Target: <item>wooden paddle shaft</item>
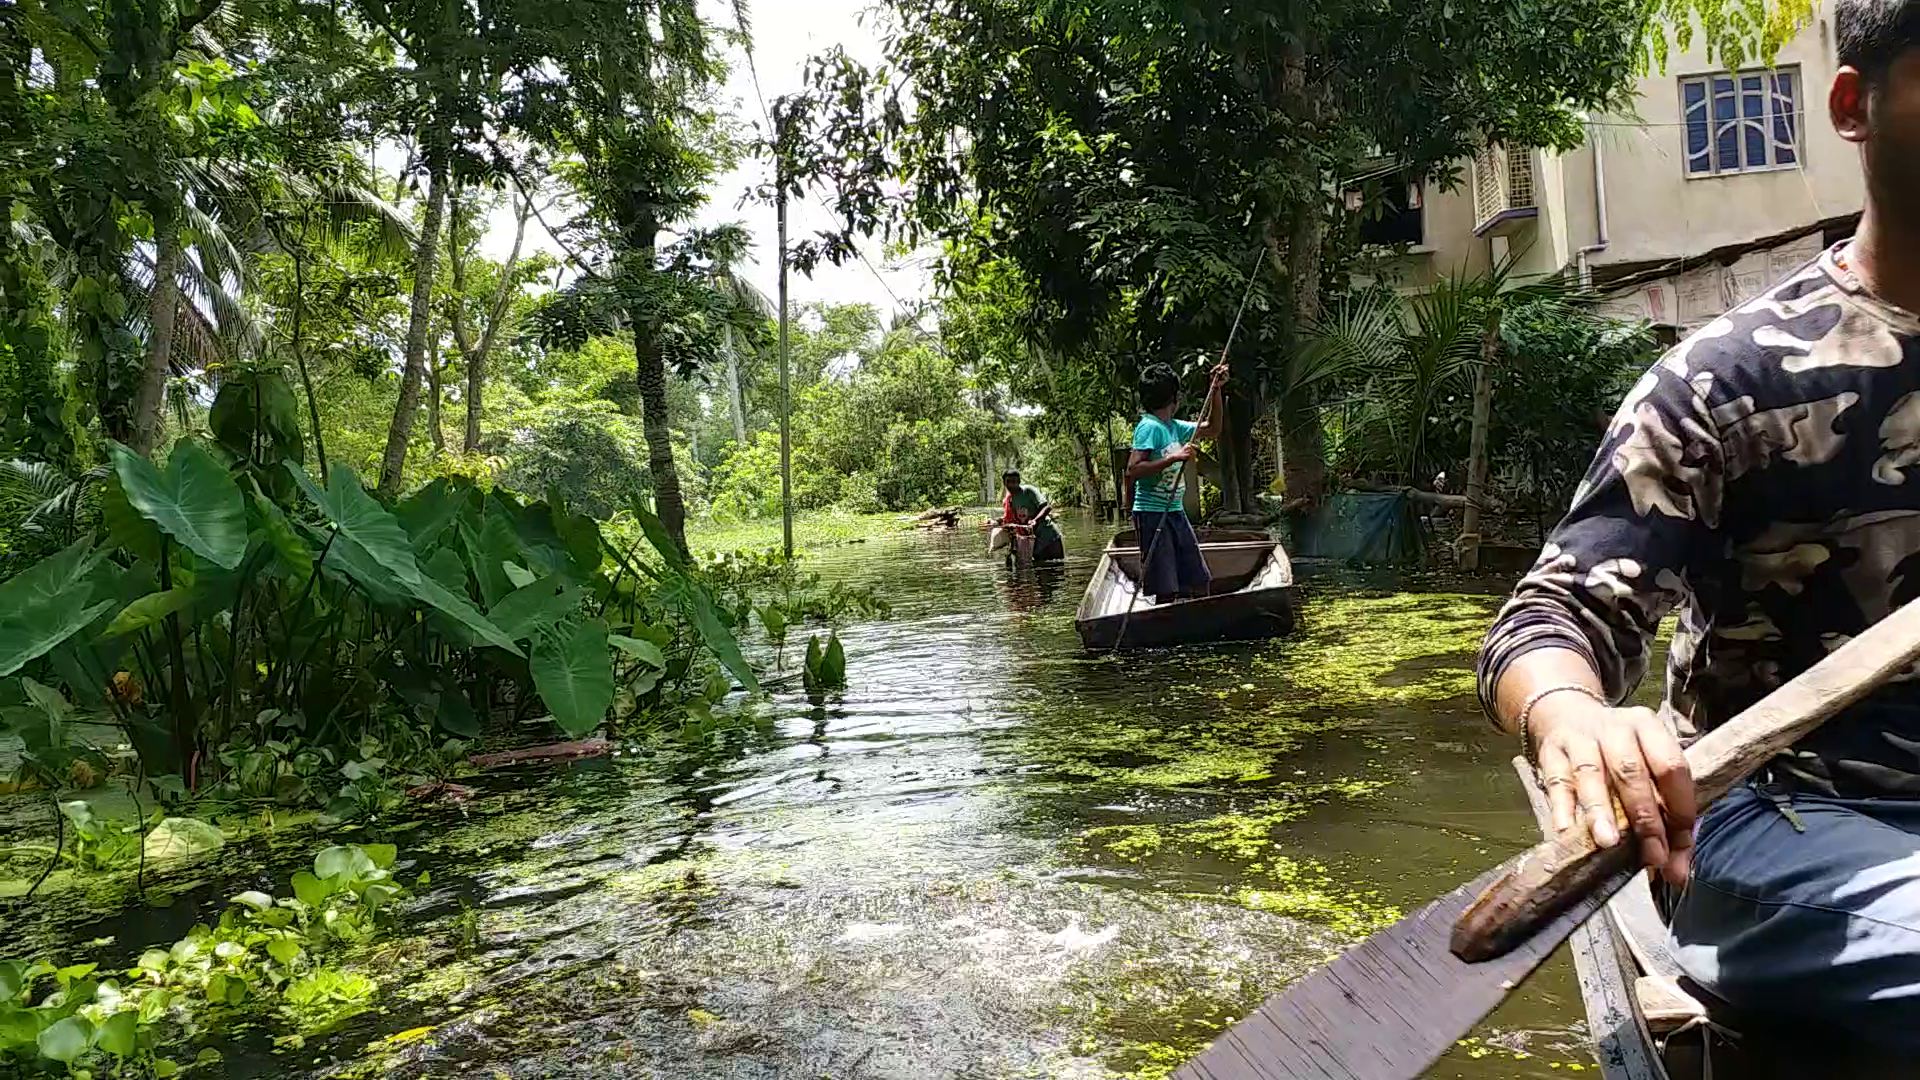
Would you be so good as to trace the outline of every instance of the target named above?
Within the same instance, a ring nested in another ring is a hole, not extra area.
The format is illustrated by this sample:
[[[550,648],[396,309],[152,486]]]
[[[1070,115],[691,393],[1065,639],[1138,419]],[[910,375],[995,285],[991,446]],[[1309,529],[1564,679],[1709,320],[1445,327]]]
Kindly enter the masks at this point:
[[[1698,739],[1686,753],[1701,808],[1717,799],[1828,720],[1920,660],[1920,600],[1900,608],[1746,710]],[[1449,945],[1458,957],[1475,963],[1504,955],[1592,889],[1638,861],[1635,837],[1624,829],[1621,843],[1599,850],[1585,821],[1527,852],[1470,907],[1456,925]]]

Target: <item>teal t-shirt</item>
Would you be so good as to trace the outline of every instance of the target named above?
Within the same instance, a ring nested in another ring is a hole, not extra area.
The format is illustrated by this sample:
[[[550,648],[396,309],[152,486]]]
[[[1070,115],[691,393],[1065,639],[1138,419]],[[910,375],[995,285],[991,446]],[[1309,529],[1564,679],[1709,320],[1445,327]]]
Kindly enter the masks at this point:
[[[1011,494],[1010,501],[1021,522],[1031,522],[1045,504],[1044,497],[1037,489],[1029,485],[1023,485],[1018,491]],[[1034,529],[1035,540],[1048,540],[1059,536],[1058,530],[1050,518],[1039,523]]]
[[[1172,466],[1158,473],[1135,481],[1132,510],[1158,513],[1182,510],[1187,473],[1192,466],[1191,462]],[[1171,426],[1150,414],[1142,417],[1135,429],[1132,447],[1135,451],[1146,451],[1149,460],[1159,460],[1174,444],[1190,442],[1198,426],[1189,421],[1173,420]]]

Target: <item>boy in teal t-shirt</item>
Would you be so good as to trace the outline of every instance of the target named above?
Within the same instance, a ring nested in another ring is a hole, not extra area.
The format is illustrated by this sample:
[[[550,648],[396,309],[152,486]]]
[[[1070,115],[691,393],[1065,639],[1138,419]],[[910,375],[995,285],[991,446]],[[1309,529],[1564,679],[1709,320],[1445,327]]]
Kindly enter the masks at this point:
[[[1193,528],[1184,511],[1183,499],[1190,463],[1196,457],[1192,442],[1216,437],[1228,367],[1223,363],[1212,371],[1204,425],[1172,418],[1179,391],[1178,378],[1169,366],[1155,363],[1140,374],[1139,391],[1144,414],[1135,429],[1132,457],[1125,476],[1133,485],[1132,512],[1143,563],[1140,581],[1143,591],[1160,601],[1206,595],[1212,583]]]

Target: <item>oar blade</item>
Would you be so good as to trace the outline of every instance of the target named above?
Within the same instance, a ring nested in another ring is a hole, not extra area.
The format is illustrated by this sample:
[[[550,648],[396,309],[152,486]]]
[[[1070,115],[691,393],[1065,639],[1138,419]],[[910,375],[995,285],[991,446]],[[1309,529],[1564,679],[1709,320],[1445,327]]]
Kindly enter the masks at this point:
[[[1175,1080],[1414,1080],[1493,1009],[1576,929],[1629,880],[1631,874],[1618,874],[1514,950],[1492,961],[1470,964],[1454,957],[1448,945],[1455,923],[1480,894],[1508,869],[1504,865],[1439,899],[1351,949],[1324,968],[1295,983],[1223,1033],[1208,1050],[1174,1074]]]

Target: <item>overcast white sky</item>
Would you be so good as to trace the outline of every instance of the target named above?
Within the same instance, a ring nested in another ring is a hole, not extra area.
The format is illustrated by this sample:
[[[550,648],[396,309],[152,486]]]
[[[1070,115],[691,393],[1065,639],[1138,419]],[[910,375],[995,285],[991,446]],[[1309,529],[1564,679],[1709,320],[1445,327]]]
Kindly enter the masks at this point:
[[[880,60],[880,46],[869,15],[864,26],[861,16],[873,0],[762,0],[750,8],[760,88],[769,104],[780,95],[800,91],[805,60],[840,43],[857,59],[871,64]],[[864,244],[865,255],[885,284],[861,261],[845,267],[822,266],[811,279],[791,274],[790,295],[795,304],[813,301],[872,303],[886,318],[897,308],[888,291],[910,304],[931,294],[928,259],[923,255],[889,264],[878,240]],[[769,180],[771,169],[767,161],[755,158],[717,182],[698,221],[701,226],[740,221],[755,235],[754,260],[746,274],[771,299],[777,288],[776,228],[773,208],[740,201],[752,188]],[[724,94],[757,132],[766,125],[745,55],[737,55]],[[800,239],[832,225],[831,217],[817,199],[790,206],[789,236]],[[512,212],[504,204],[495,215],[483,250],[492,258],[504,258],[512,241]],[[557,246],[537,222],[530,222],[526,247],[560,254]],[[713,18],[731,20],[729,5],[712,0]],[[564,219],[563,211],[553,211],[547,217],[556,226]]]

